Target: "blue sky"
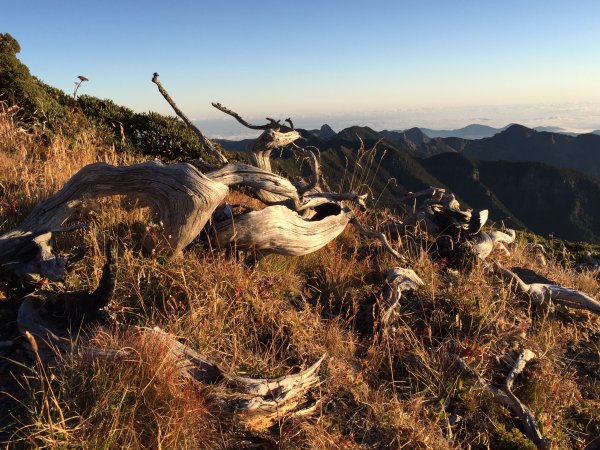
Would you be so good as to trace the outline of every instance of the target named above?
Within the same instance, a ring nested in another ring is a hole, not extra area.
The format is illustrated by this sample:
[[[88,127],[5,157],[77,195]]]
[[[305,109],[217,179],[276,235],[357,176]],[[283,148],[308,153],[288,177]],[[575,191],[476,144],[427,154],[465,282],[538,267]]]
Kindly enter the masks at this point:
[[[140,111],[154,110],[167,113],[169,108],[149,80],[155,70],[185,112],[209,127],[221,114],[209,105],[217,100],[250,118],[269,116],[294,117],[311,125],[328,119],[341,127],[346,120],[398,129],[410,125],[435,126],[459,126],[478,118],[492,125],[505,125],[501,121],[556,125],[571,128],[600,128],[600,2],[594,1],[379,1],[173,1],[84,1],[3,1],[0,31],[10,33],[22,44],[21,59],[42,80],[70,92],[77,74],[89,77],[81,92],[112,99]]]

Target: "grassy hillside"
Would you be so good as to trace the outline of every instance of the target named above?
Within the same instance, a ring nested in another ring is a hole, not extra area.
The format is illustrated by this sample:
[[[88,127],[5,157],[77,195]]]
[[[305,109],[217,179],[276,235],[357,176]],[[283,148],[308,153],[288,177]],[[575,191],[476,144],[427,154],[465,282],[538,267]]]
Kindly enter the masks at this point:
[[[559,448],[593,448],[600,432],[600,392],[599,375],[600,319],[586,312],[532,307],[479,265],[473,271],[455,271],[426,253],[405,257],[426,285],[402,300],[400,319],[394,330],[383,334],[377,326],[386,271],[398,263],[349,230],[326,248],[305,257],[268,256],[256,267],[247,266],[232,257],[191,246],[181,259],[169,262],[159,254],[149,259],[140,253],[140,239],[148,214],[142,209],[125,209],[119,199],[90,203],[79,219],[89,222],[92,230],[65,237],[58,246],[66,249],[84,242],[87,255],[69,271],[66,288],[94,287],[103,263],[103,253],[96,239],[96,230],[113,237],[119,247],[118,288],[111,312],[123,323],[162,327],[235,372],[274,378],[313,361],[325,351],[328,355],[319,390],[320,405],[315,417],[285,421],[265,432],[242,427],[213,400],[222,386],[183,385],[171,367],[160,363],[165,356],[161,348],[110,329],[96,339],[105,346],[134,349],[137,356],[127,361],[89,361],[66,355],[51,377],[17,349],[0,348],[0,430],[8,448],[283,448],[350,449],[399,448],[424,449],[502,448],[531,449],[518,421],[450,361],[454,354],[462,357],[487,380],[499,380],[510,370],[509,358],[522,348],[532,349],[538,356],[515,385],[515,393],[531,408],[545,435]],[[0,108],[0,233],[12,228],[40,200],[55,191],[83,165],[96,161],[124,164],[144,159],[142,155],[117,152],[102,128],[84,127],[69,135],[20,128],[18,108]],[[531,268],[556,282],[599,296],[598,272],[576,271],[573,265],[557,263],[562,247],[557,243],[549,265],[543,267],[520,239],[511,249],[510,257],[494,254],[504,265]],[[24,288],[3,272],[0,276],[0,340],[19,338],[15,316]],[[350,151],[341,147],[322,159],[325,166],[336,161],[341,170]],[[388,152],[385,163],[405,171],[403,156]],[[251,202],[240,192],[229,197],[231,203]],[[376,215],[362,215],[362,221],[376,226]],[[34,289],[56,288],[52,283],[43,282]],[[345,178],[352,185],[352,171]]]
[[[153,112],[137,113],[130,109],[116,104],[110,100],[81,95],[75,100],[72,96],[46,84],[31,74],[29,69],[16,57],[20,50],[18,42],[8,34],[0,34],[0,100],[7,105],[18,105],[19,109],[15,118],[23,128],[40,132],[48,140],[55,136],[67,139],[73,139],[81,132],[91,127],[101,134],[104,142],[113,146],[120,151],[148,155],[168,160],[202,157],[206,159],[211,159],[204,151],[196,135],[175,117],[165,116]],[[85,83],[79,92],[85,91]],[[150,86],[150,73],[148,82]]]

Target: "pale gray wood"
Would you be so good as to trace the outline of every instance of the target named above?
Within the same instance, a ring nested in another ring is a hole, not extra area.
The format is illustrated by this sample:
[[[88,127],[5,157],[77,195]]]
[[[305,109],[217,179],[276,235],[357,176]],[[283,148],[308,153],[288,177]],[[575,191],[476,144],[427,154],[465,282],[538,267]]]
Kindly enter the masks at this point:
[[[504,232],[495,230],[489,232],[481,231],[474,236],[471,241],[471,245],[474,252],[481,260],[485,259],[496,249],[502,250],[504,253],[510,255],[510,253],[504,244],[509,244],[514,242],[516,238],[516,233],[513,229],[508,229]]]
[[[425,284],[412,269],[396,267],[388,271],[386,278],[386,286],[384,292],[384,300],[385,308],[382,315],[382,324],[387,327],[392,321],[392,317],[397,311],[400,305],[400,301],[403,293],[416,289]]]
[[[600,302],[588,295],[580,291],[573,289],[557,285],[542,283],[537,283],[527,284],[515,273],[501,266],[498,262],[494,262],[493,269],[504,278],[510,281],[517,292],[528,296],[535,304],[549,304],[554,301],[569,307],[587,310],[596,314],[600,314]]]
[[[152,82],[156,84],[159,91],[175,112],[196,135],[203,145],[204,149],[217,159],[218,163],[228,163],[227,159],[218,149],[193,123],[179,108],[163,86],[159,79],[159,75],[155,72],[153,75]]]
[[[456,361],[461,369],[466,372],[475,379],[477,385],[488,391],[493,397],[498,402],[520,418],[524,428],[526,436],[539,448],[544,450],[552,448],[552,444],[550,440],[544,438],[536,422],[533,412],[516,397],[511,390],[512,384],[516,376],[524,369],[526,362],[535,357],[534,353],[528,350],[524,350],[517,360],[515,365],[511,371],[503,389],[496,388],[484,380],[479,373],[470,367],[464,359],[460,357],[456,357]]]
[[[187,163],[164,165],[158,162],[147,162],[128,166],[114,166],[104,163],[97,163],[86,166],[69,179],[61,190],[39,203],[18,227],[0,236],[0,262],[10,267],[15,253],[24,243],[36,239],[43,260],[51,260],[51,270],[46,270],[42,275],[47,276],[49,272],[54,271],[53,278],[62,273],[61,261],[50,258],[44,252],[52,252],[48,247],[49,236],[45,234],[59,228],[86,199],[116,195],[125,195],[140,202],[143,206],[149,206],[156,215],[156,220],[162,227],[161,243],[170,254],[179,254],[187,245],[193,241],[209,219],[212,213],[230,190],[225,184],[214,181]]]
[[[236,249],[246,251],[250,250],[262,254],[268,254],[273,253],[294,256],[304,255],[318,250],[336,238],[345,228],[351,219],[350,210],[331,202],[333,211],[338,210],[337,214],[328,215],[320,220],[305,219],[293,210],[280,205],[269,206],[261,210],[249,212],[236,217],[229,221],[218,225],[213,238],[214,244],[221,248],[234,244]]]

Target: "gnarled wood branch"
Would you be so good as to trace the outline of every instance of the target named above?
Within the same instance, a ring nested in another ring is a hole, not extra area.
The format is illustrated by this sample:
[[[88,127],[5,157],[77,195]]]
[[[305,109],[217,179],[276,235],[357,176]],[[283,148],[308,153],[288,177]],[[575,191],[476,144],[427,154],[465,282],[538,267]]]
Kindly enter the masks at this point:
[[[86,199],[116,195],[126,195],[151,208],[163,229],[163,241],[171,253],[177,254],[193,241],[209,219],[214,210],[229,191],[227,185],[212,180],[187,163],[175,164],[166,166],[157,162],[147,162],[130,166],[120,167],[102,163],[91,164],[83,168],[77,173],[55,194],[38,204],[18,227],[0,236],[0,261],[5,265],[11,266],[16,250],[28,241],[37,239],[36,244],[42,248],[41,244],[47,245],[50,233],[60,227]],[[57,260],[52,266],[53,278],[60,277],[64,264]],[[46,267],[41,275],[47,276],[49,271]]]
[[[588,295],[580,291],[553,284],[537,283],[527,284],[515,273],[501,266],[499,263],[495,262],[493,266],[494,271],[505,279],[509,280],[514,288],[518,293],[526,295],[536,304],[548,304],[554,301],[569,307],[587,310],[596,314],[600,314],[600,302]]]
[[[303,218],[297,213],[281,205],[270,206],[261,210],[248,212],[223,223],[216,225],[213,237],[214,244],[222,248],[233,243],[238,250],[251,250],[261,254],[273,253],[286,255],[299,256],[314,252],[333,240],[343,231],[351,218],[350,212],[347,208],[335,203],[327,203],[317,207],[314,215],[310,218]]]
[[[252,378],[230,374],[215,363],[199,354],[190,347],[180,342],[173,336],[156,327],[151,329],[143,328],[132,328],[134,332],[145,338],[152,338],[157,346],[165,346],[174,366],[178,369],[179,375],[190,382],[213,383],[225,382],[229,387],[227,397],[216,400],[220,408],[239,417],[247,426],[257,430],[265,430],[281,420],[294,417],[305,417],[315,412],[318,404],[307,397],[308,390],[320,384],[319,369],[325,358],[325,354],[309,367],[294,374],[273,379]],[[82,329],[74,323],[68,327],[56,322],[55,317],[45,313],[44,299],[37,302],[30,298],[24,301],[19,311],[19,329],[28,338],[30,349],[42,364],[51,369],[61,361],[55,357],[60,353],[78,355],[85,361],[114,360],[126,360],[136,356],[133,351],[126,349],[111,349],[99,348],[89,344],[89,338],[93,337],[92,331]]]
[[[385,250],[392,254],[396,258],[402,261],[406,260],[401,254],[392,247],[384,233],[379,231],[375,231],[369,230],[363,226],[360,222],[356,217],[352,216],[352,218],[350,222],[360,234],[371,238],[375,238],[379,240],[383,246]]]
[[[515,241],[516,237],[515,231],[511,229],[507,229],[506,232],[507,233],[495,230],[489,232],[481,231],[471,238],[471,245],[474,253],[482,260],[486,259],[491,254],[494,249],[498,249],[504,252],[508,257],[510,253],[504,244],[509,244]]]
[[[456,361],[460,368],[466,372],[475,379],[477,385],[488,391],[493,397],[497,401],[513,413],[518,416],[522,423],[525,430],[526,435],[538,448],[546,450],[551,448],[551,441],[544,439],[539,428],[536,423],[535,417],[532,411],[517,398],[511,390],[515,379],[523,370],[527,362],[535,357],[535,354],[529,350],[524,350],[517,359],[511,371],[506,379],[504,387],[500,389],[493,386],[484,380],[479,373],[470,367],[463,358],[456,357]]]

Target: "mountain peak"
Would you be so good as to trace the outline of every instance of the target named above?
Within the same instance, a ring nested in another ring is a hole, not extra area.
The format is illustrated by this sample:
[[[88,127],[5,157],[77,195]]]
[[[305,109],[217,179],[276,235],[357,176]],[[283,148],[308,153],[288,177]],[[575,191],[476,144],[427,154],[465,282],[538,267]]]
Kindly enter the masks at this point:
[[[538,132],[532,129],[519,124],[510,124],[505,130],[500,133],[502,136],[511,137],[529,137]]]
[[[324,140],[328,140],[332,138],[336,135],[335,131],[327,124],[323,124],[320,129],[310,130],[309,133],[316,137],[317,137]]]
[[[414,127],[404,131],[404,134],[407,139],[413,142],[418,145],[429,142],[430,140],[429,136],[425,133],[418,127]]]

